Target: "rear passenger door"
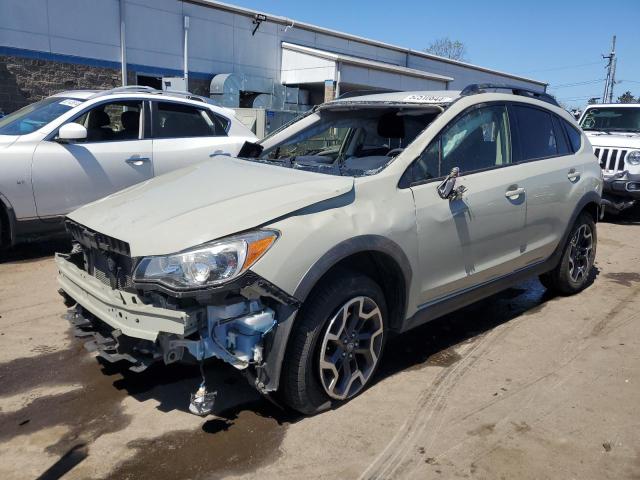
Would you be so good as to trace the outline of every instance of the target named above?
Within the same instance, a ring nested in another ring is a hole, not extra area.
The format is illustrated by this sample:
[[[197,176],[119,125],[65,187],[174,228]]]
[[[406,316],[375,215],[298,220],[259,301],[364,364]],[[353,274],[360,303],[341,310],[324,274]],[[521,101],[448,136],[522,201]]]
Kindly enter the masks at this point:
[[[528,264],[546,259],[553,253],[564,233],[577,202],[576,196],[581,197],[585,184],[581,181],[580,172],[566,128],[574,128],[563,119],[551,111],[528,104],[514,103],[509,104],[514,134],[514,156],[527,173],[522,183],[527,193],[526,235],[522,253]]]
[[[206,108],[200,108],[187,104],[168,101],[154,101],[152,110],[154,166],[155,176],[189,165],[207,160],[216,155],[236,155],[244,140],[229,138],[227,132],[230,120],[217,114]]]
[[[511,273],[524,265],[520,255],[524,239],[526,195],[522,187],[527,175],[519,165],[514,165],[508,112],[505,105],[492,103],[473,107],[454,119],[432,142],[412,166],[411,187],[415,201],[420,264],[421,300],[423,307],[448,295],[454,294]],[[461,173],[455,185],[467,188],[460,199],[442,200],[436,190],[444,175],[448,174],[453,167],[459,167]]]

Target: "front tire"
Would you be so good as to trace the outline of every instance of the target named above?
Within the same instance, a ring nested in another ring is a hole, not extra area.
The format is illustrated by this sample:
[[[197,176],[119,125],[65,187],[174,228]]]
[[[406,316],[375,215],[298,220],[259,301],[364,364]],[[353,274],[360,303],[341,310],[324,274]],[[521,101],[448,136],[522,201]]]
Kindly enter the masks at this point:
[[[597,243],[597,234],[595,222],[590,214],[582,213],[578,218],[572,229],[559,264],[555,269],[540,276],[540,280],[545,288],[562,295],[571,295],[579,292],[586,288],[591,280],[591,274],[595,259]]]
[[[312,293],[301,309],[295,325],[283,365],[281,384],[283,400],[292,408],[304,414],[312,415],[337,405],[360,394],[370,382],[379,364],[386,337],[387,307],[382,289],[370,278],[354,272],[342,270],[324,280]]]

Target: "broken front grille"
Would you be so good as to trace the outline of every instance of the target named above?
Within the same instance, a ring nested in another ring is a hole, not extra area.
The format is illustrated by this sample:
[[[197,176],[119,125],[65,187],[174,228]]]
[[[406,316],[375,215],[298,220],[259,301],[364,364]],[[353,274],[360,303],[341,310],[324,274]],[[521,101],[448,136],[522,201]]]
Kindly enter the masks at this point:
[[[625,158],[628,150],[606,147],[596,147],[594,152],[603,170],[616,172],[623,171],[625,166]]]
[[[88,263],[88,272],[103,283],[113,289],[130,290],[133,288],[132,274],[132,262],[130,257],[104,251],[95,248],[91,248],[86,252]]]
[[[90,229],[70,220],[66,220],[66,227],[73,239],[81,245],[84,256],[84,270],[112,289],[133,290],[132,276],[133,270],[133,264],[128,243],[100,233]]]

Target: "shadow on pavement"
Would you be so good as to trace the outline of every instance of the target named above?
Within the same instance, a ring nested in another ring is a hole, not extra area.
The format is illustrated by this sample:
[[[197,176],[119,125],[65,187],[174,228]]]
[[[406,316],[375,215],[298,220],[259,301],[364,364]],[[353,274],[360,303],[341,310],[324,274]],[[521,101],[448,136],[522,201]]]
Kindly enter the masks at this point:
[[[40,477],[46,479],[58,478],[86,459],[88,445],[103,435],[122,430],[131,423],[131,417],[123,411],[122,402],[129,396],[140,402],[150,401],[160,412],[187,412],[190,396],[202,381],[197,365],[156,365],[139,374],[90,358],[78,340],[67,350],[0,364],[1,390],[5,395],[49,384],[81,384],[83,388],[56,395],[40,397],[17,412],[0,413],[0,440],[35,432],[52,425],[69,425],[70,431],[46,449],[62,457]],[[109,478],[187,478],[248,472],[276,459],[288,425],[303,419],[301,415],[280,408],[259,395],[237,370],[221,361],[211,360],[205,366],[208,388],[219,391],[213,415],[204,418],[200,428],[171,431],[155,438],[138,438],[127,443],[128,448],[136,450],[136,454],[109,473]],[[452,347],[523,315],[538,311],[554,299],[535,278],[390,340],[374,383],[404,370],[433,366],[448,367],[460,359]],[[56,251],[60,246],[50,244],[46,247],[32,248],[12,258],[23,261]]]
[[[59,238],[51,240],[22,244],[6,249],[0,250],[0,263],[19,262],[25,262],[38,260],[44,257],[48,257],[52,256],[57,252],[68,252],[71,248],[71,241],[65,238]]]
[[[521,315],[537,311],[554,298],[535,278],[499,293],[405,333],[390,339],[385,349],[385,353],[376,377],[378,382],[389,376],[404,370],[425,365],[448,367],[461,358],[451,349],[456,345],[484,333]]]

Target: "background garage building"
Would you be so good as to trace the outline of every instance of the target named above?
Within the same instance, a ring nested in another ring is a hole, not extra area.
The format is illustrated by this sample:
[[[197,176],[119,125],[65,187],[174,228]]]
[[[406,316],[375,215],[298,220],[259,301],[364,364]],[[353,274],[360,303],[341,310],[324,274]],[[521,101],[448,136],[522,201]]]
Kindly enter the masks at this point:
[[[372,40],[235,6],[208,0],[22,0],[0,2],[0,110],[7,113],[58,91],[79,88],[108,88],[130,83],[167,89],[184,90],[210,97],[219,105],[250,109],[240,111],[250,116],[262,111],[275,124],[312,105],[353,90],[380,90],[460,89],[470,83],[483,82],[509,83],[544,91],[545,83]]]

